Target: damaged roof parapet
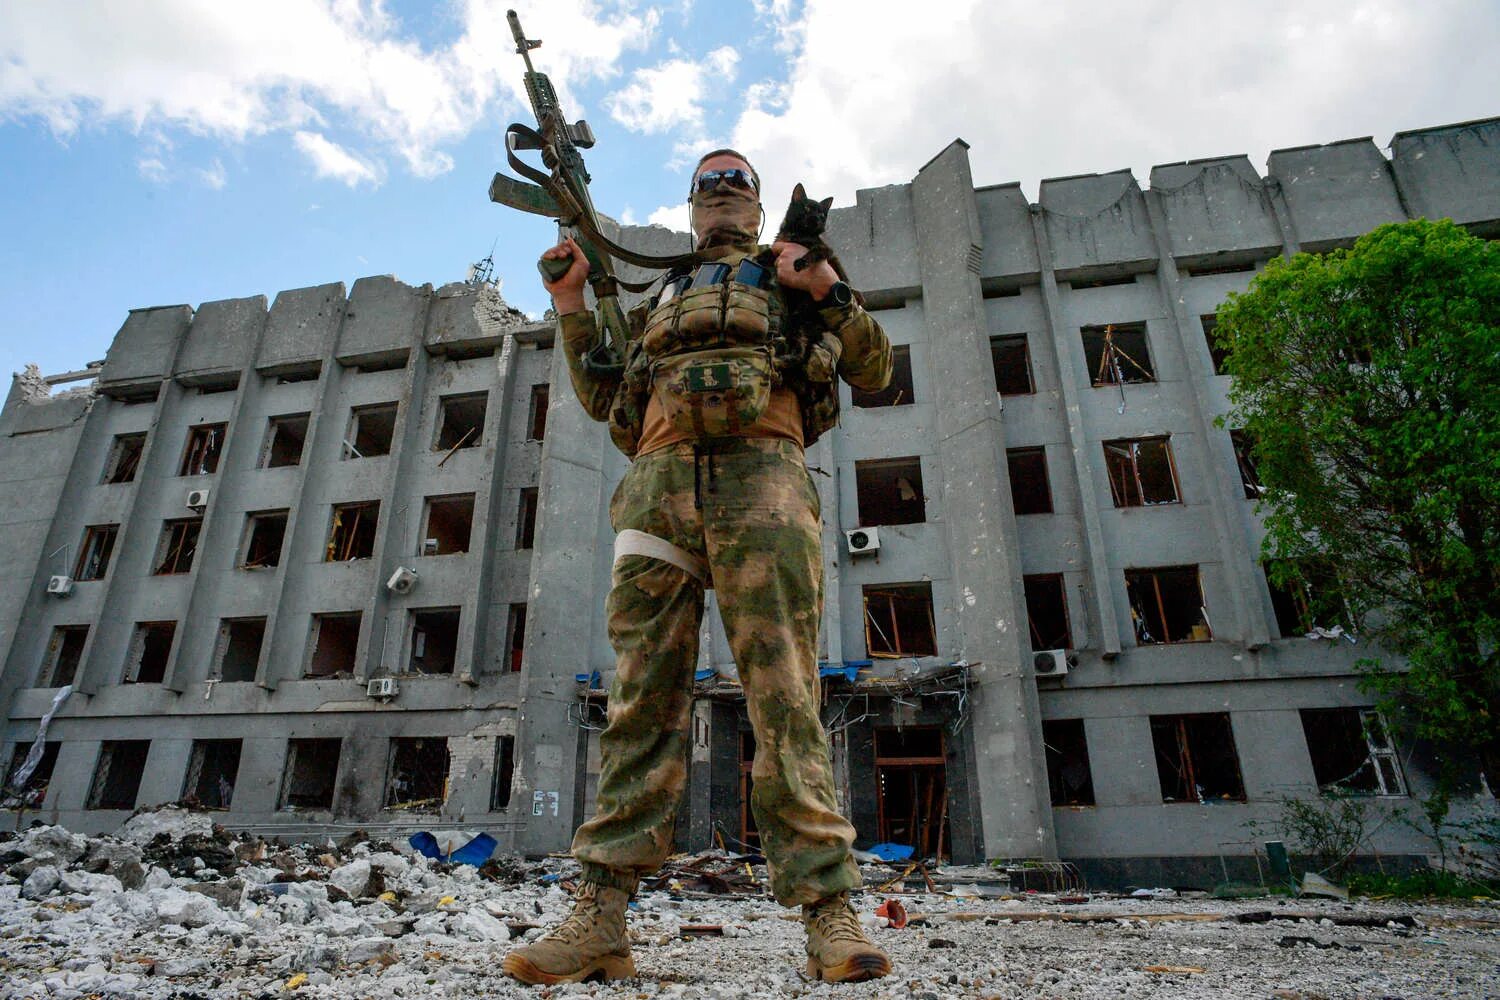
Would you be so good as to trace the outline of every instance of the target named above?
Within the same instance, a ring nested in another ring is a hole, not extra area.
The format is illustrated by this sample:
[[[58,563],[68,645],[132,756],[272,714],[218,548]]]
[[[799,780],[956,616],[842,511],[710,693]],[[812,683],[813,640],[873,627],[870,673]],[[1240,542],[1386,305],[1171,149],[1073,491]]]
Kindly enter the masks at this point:
[[[93,396],[96,390],[94,383],[102,370],[104,361],[93,361],[84,369],[45,376],[36,364],[26,364],[22,372],[13,374],[13,378],[22,398],[34,403],[44,402],[54,398],[84,395]],[[76,387],[53,396],[54,387],[87,380],[89,385]]]

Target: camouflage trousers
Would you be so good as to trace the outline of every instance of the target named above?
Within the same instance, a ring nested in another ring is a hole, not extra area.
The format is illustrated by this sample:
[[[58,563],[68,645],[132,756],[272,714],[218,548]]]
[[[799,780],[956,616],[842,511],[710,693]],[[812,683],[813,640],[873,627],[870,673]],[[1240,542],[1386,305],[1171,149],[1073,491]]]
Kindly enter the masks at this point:
[[[714,442],[711,455],[689,443],[666,448],[635,460],[613,497],[610,510],[614,530],[636,529],[664,539],[707,562],[757,741],[751,804],[770,871],[772,892],[784,906],[808,903],[858,885],[861,876],[850,854],[854,829],[837,811],[826,735],[821,725],[816,646],[822,602],[822,567],[819,500],[796,444],[769,439],[733,439]],[[622,555],[614,566],[612,588],[606,603],[609,636],[618,658],[601,742],[602,762],[595,817],[578,829],[572,847],[587,880],[633,891],[637,878],[653,873],[671,852],[676,812],[688,774],[693,681],[704,605],[704,584],[682,568],[644,555]]]

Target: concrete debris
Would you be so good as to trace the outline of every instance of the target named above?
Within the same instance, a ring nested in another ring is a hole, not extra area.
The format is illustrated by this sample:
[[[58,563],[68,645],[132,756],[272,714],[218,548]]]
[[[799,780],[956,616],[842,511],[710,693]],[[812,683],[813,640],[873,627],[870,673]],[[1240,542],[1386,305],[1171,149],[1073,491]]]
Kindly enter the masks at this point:
[[[1299,896],[1306,898],[1327,898],[1347,902],[1349,898],[1349,892],[1346,888],[1337,885],[1319,874],[1309,872],[1303,876]]]
[[[190,811],[180,807],[168,806],[157,809],[142,811],[126,821],[116,835],[118,839],[143,846],[164,835],[172,842],[179,842],[191,836],[210,837],[213,833],[213,823],[206,813]]]

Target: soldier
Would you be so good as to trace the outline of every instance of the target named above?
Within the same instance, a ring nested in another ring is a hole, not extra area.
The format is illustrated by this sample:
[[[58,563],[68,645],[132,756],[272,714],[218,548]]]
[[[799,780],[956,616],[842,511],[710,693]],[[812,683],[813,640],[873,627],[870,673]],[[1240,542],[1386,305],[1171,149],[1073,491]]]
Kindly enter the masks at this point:
[[[821,724],[816,645],[823,600],[820,501],[803,461],[803,448],[837,421],[837,375],[861,389],[878,390],[889,382],[892,361],[887,337],[826,260],[796,270],[807,248],[793,243],[756,244],[763,218],[758,176],[743,156],[727,148],[705,155],[695,170],[689,199],[700,264],[668,275],[660,294],[629,314],[631,331],[623,372],[585,362],[600,333],[582,295],[589,265],[571,237],[543,256],[573,263],[559,280],[548,283],[576,396],[593,419],[610,421],[611,438],[633,459],[609,506],[617,537],[606,626],[618,660],[609,698],[596,815],[575,834],[572,852],[583,868],[571,915],[545,936],[506,955],[503,970],[524,983],[539,984],[634,976],[624,915],[639,878],[654,872],[670,853],[675,815],[687,775],[692,688],[705,588],[714,586],[757,742],[752,804],[777,901],[802,907],[809,975],[834,982],[887,976],[891,962],[865,936],[847,898],[861,877],[850,853],[855,831],[836,808],[827,739]]]

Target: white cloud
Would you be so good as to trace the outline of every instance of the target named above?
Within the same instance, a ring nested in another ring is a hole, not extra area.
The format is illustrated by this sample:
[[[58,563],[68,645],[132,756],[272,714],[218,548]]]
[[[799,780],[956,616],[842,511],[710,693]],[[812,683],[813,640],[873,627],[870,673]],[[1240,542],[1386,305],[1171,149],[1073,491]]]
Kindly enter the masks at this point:
[[[147,156],[137,160],[137,169],[141,177],[153,183],[163,183],[167,180],[169,175],[166,165],[160,158]]]
[[[711,51],[701,62],[684,59],[673,59],[636,72],[629,84],[606,99],[605,103],[612,117],[628,129],[648,134],[665,132],[675,128],[700,129],[703,124],[703,98],[708,88],[725,86],[733,81],[740,55],[729,45]]]
[[[377,185],[381,182],[381,173],[378,166],[363,161],[321,134],[298,130],[294,136],[294,144],[311,161],[318,176],[337,180],[352,188],[362,183]]]
[[[638,225],[639,221],[632,207],[627,204],[621,212],[618,220],[621,225],[628,226]]]
[[[205,185],[214,190],[223,190],[227,184],[227,173],[221,161],[217,157],[209,168],[202,168],[197,171],[200,178]]]
[[[661,206],[650,213],[647,220],[648,224],[664,226],[678,232],[687,232],[690,225],[690,214],[687,203]]]

